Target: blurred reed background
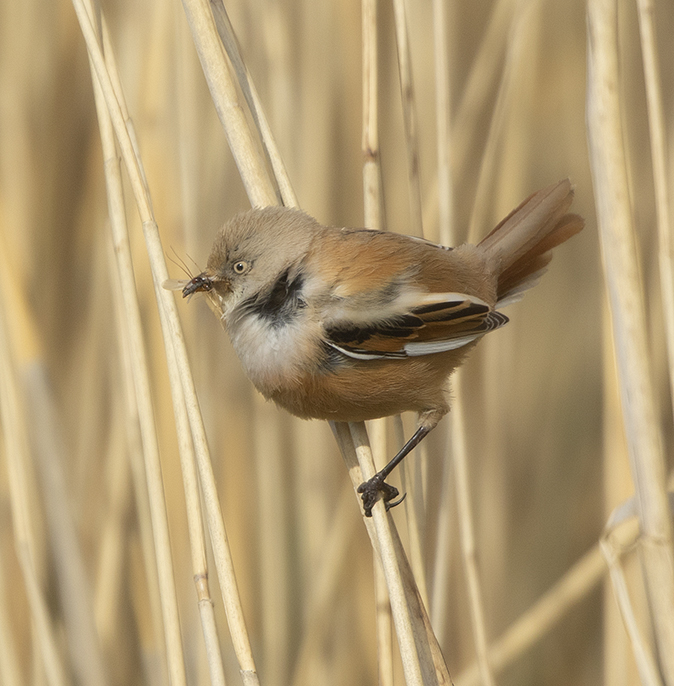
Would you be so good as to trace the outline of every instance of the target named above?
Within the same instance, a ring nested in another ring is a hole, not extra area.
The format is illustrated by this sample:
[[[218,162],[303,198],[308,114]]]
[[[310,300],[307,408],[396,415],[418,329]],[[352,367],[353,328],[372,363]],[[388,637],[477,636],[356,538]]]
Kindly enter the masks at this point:
[[[451,204],[439,178],[433,4],[406,2],[419,158],[420,196],[425,236],[440,241],[441,218],[450,210],[455,241],[477,240],[532,191],[569,175],[577,188],[573,210],[587,218],[584,232],[559,249],[540,285],[507,311],[511,324],[486,338],[471,357],[460,380],[477,561],[490,666],[497,684],[635,684],[640,679],[597,543],[611,510],[633,494],[600,254],[586,129],[587,35],[585,2],[540,0],[447,1],[446,11]],[[0,444],[0,680],[4,684],[159,684],[168,682],[142,456],[142,445],[123,337],[99,131],[85,44],[71,2],[0,2],[0,329],[2,440]],[[326,423],[298,421],[261,400],[241,371],[224,332],[202,299],[178,303],[257,671],[262,685],[375,684],[378,678],[372,550],[339,451]],[[363,226],[361,4],[356,0],[228,0],[226,6],[301,207],[326,224]],[[201,270],[220,224],[249,203],[206,85],[181,3],[114,1],[101,5],[117,62],[171,276]],[[427,456],[413,456],[425,499],[416,503],[416,527],[408,527],[409,502],[393,511],[455,684],[480,683],[459,532],[453,470],[449,465],[450,421],[446,419],[428,440]],[[194,584],[184,491],[164,348],[145,244],[132,192],[125,178],[126,209],[162,471],[187,683],[211,683]],[[619,62],[624,144],[647,310],[647,329],[657,426],[670,448],[672,428],[648,114],[636,2],[619,3]],[[393,5],[378,2],[379,140],[386,228],[413,233],[417,201],[410,191]],[[654,3],[665,124],[671,129],[674,86],[674,4]],[[646,643],[654,641],[636,545],[623,556],[629,591]],[[214,573],[209,576],[227,683],[241,682]],[[667,163],[673,149],[670,135],[660,145]],[[398,657],[394,658],[394,683],[404,683]],[[389,453],[396,443],[389,426]],[[414,419],[404,417],[407,436]]]

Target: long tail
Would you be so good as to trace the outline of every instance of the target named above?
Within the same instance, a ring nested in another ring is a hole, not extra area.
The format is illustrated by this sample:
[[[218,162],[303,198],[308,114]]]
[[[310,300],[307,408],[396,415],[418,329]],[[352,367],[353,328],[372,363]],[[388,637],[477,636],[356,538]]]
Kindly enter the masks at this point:
[[[552,257],[551,250],[583,229],[584,221],[579,215],[567,213],[573,199],[574,192],[569,180],[565,179],[533,194],[507,216],[479,245],[487,253],[489,262],[498,275],[497,293],[498,297],[497,307],[516,301],[527,290],[536,284]]]

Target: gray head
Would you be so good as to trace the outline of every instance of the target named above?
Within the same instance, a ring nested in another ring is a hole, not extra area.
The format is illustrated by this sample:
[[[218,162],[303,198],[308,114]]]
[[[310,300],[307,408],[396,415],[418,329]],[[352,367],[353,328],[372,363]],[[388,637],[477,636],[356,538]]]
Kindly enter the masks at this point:
[[[205,270],[189,282],[183,290],[183,297],[199,291],[213,291],[225,316],[239,304],[269,289],[289,270],[294,271],[306,254],[313,239],[322,227],[317,221],[305,213],[294,209],[279,207],[269,207],[248,211],[237,215],[224,225],[215,241]]]

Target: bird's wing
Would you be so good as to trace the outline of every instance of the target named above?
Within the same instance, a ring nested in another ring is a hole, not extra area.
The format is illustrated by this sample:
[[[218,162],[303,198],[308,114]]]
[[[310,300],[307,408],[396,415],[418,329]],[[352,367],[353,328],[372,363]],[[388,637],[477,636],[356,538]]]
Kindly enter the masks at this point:
[[[388,312],[384,318],[376,311],[372,311],[369,319],[363,317],[363,311],[359,313],[358,322],[347,317],[329,322],[325,329],[328,344],[334,349],[352,358],[363,360],[407,358],[449,351],[459,348],[504,325],[509,320],[506,316],[490,308],[487,303],[476,297],[461,293],[429,293],[419,295],[399,313]]]
[[[362,230],[327,230],[317,248],[308,255],[308,272],[321,275],[313,285],[308,282],[305,287],[321,301],[320,314],[327,342],[334,349],[352,358],[363,360],[415,357],[458,349],[506,323],[508,319],[479,297],[465,293],[457,274],[476,292],[481,292],[480,263],[476,265],[476,275],[472,275],[470,257],[428,242],[396,234]]]

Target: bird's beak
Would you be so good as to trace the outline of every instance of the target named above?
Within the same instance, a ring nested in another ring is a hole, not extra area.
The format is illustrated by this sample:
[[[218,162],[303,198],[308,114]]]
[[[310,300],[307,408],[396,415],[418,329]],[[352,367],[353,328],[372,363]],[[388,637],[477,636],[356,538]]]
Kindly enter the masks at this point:
[[[190,280],[184,287],[182,290],[183,297],[187,297],[197,292],[205,291],[204,292],[210,291],[213,287],[213,279],[207,275],[205,271]]]

